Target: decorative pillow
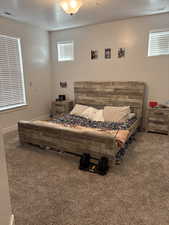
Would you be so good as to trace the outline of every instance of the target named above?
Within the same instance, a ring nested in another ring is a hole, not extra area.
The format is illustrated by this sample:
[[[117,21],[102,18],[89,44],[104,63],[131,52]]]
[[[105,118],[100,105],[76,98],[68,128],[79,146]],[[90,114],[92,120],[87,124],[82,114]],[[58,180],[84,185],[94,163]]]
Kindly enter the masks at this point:
[[[126,122],[128,120],[130,111],[130,107],[129,106],[119,107],[115,107],[108,106],[104,107],[104,109],[103,113],[104,119],[105,121],[116,122],[121,122],[119,123]]]
[[[103,111],[104,110],[97,110],[97,111],[94,116],[94,121],[99,121],[104,122]]]
[[[84,105],[76,104],[73,109],[70,113],[71,115],[82,116],[82,113],[88,108],[90,108],[88,106]]]
[[[129,115],[128,119],[130,120],[134,118],[135,116],[136,118],[136,114],[134,113],[129,113]]]
[[[81,115],[83,117],[87,119],[94,120],[95,120],[95,117],[96,113],[98,110],[92,107],[88,107]]]

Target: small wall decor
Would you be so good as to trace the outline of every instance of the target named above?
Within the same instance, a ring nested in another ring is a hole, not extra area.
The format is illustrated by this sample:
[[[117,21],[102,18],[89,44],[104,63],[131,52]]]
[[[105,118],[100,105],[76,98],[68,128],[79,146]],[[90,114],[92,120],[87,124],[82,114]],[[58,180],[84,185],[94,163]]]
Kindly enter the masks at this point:
[[[105,51],[105,59],[111,59],[111,48],[106,48]]]
[[[60,87],[63,88],[67,88],[67,82],[60,82]]]
[[[91,58],[92,60],[97,59],[98,59],[98,51],[96,50],[91,50]]]
[[[125,48],[119,48],[118,51],[118,58],[122,58],[125,57]]]

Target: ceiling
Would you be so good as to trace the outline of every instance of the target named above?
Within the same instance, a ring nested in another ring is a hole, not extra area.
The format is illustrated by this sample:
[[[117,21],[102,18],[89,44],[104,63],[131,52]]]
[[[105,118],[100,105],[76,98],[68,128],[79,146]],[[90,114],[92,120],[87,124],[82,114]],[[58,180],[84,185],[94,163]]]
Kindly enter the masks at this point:
[[[0,0],[0,15],[12,18],[16,20],[29,23],[35,25],[37,25],[47,30],[59,30],[69,28],[77,27],[86,25],[99,23],[128,18],[139,16],[157,14],[162,13],[169,12],[169,0],[82,0],[83,4],[82,6],[76,15],[71,16],[64,13],[59,4],[60,0]],[[5,13],[11,13],[11,15],[6,15]]]

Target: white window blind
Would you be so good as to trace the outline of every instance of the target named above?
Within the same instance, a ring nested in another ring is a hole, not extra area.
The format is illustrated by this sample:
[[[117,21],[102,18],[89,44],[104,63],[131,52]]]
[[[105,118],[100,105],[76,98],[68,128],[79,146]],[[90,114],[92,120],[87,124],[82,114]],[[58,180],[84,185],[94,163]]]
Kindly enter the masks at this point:
[[[162,31],[150,32],[149,35],[149,43],[148,56],[153,56],[164,55],[168,55],[169,53],[169,30],[167,31]]]
[[[58,61],[70,61],[74,60],[74,46],[73,41],[68,41],[66,42],[59,42],[57,43],[58,57]]]
[[[20,40],[20,39],[15,38],[2,35],[0,35],[0,111],[18,107],[26,104],[25,91],[23,72],[21,51]]]

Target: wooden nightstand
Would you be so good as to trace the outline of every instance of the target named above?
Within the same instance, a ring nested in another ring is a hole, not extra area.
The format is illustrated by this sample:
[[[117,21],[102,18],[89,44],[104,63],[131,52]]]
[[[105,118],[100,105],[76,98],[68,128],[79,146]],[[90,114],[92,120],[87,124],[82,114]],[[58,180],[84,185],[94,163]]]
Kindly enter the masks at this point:
[[[152,132],[165,134],[169,134],[169,108],[150,108],[147,110],[146,127],[146,131],[148,132]]]
[[[64,113],[68,113],[72,110],[73,106],[73,101],[67,100],[63,101],[55,101],[52,103],[52,107],[51,112],[52,117],[54,117]]]

